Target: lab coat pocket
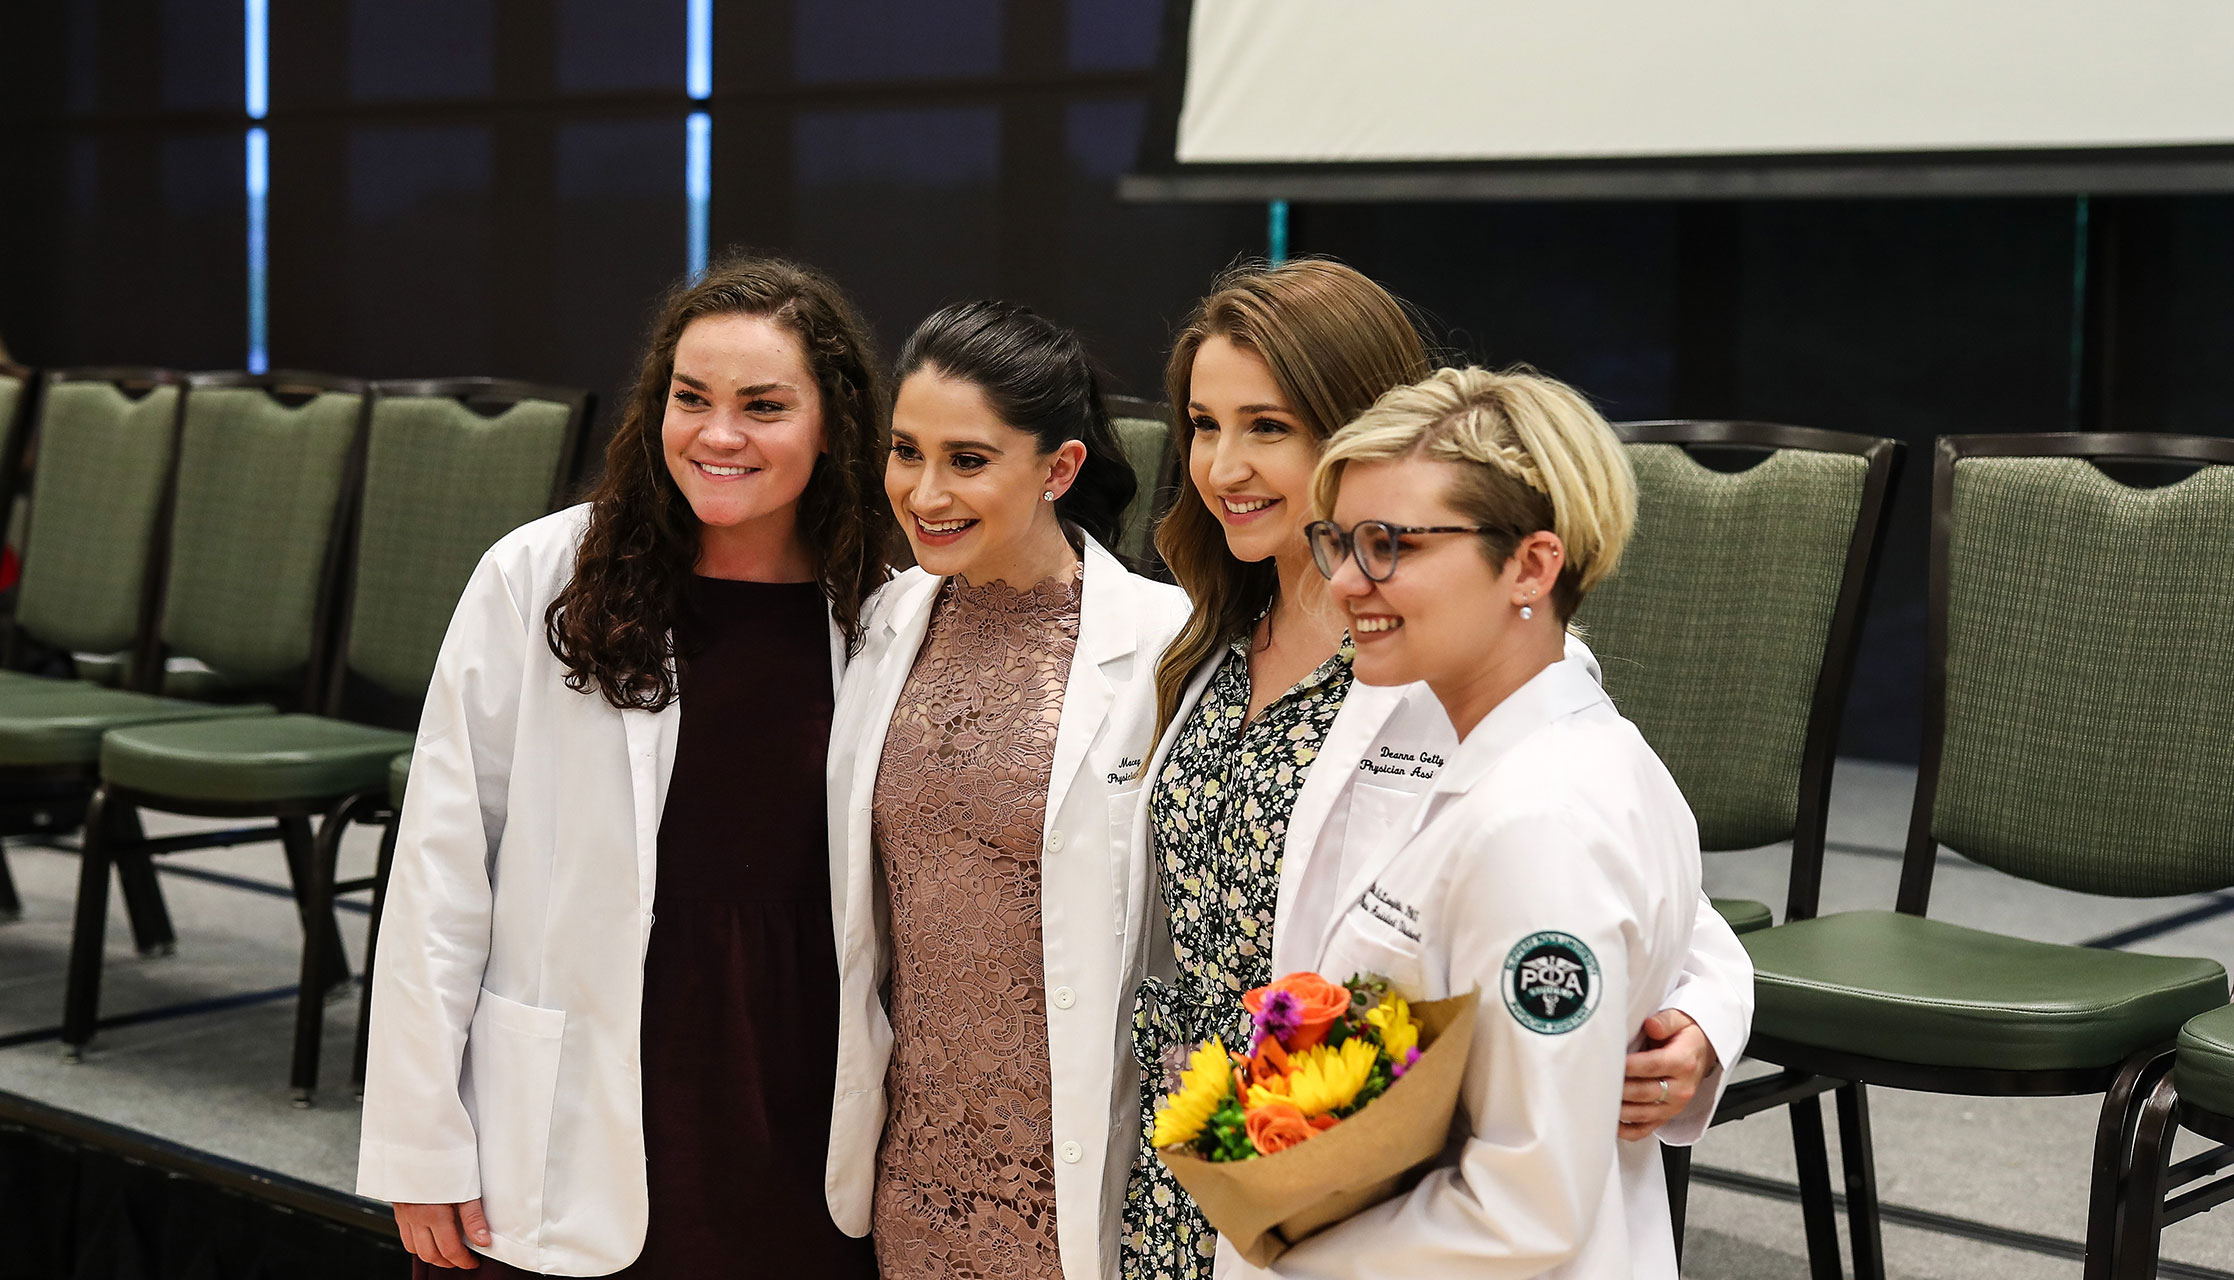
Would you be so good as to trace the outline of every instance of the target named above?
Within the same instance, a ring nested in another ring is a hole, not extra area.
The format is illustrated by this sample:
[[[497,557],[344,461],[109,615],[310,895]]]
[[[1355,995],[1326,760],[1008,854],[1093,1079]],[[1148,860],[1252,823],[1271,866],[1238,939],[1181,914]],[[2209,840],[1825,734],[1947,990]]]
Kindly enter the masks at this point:
[[[566,1013],[513,1001],[482,988],[470,1027],[464,1065],[468,1108],[475,1127],[484,1205],[492,1234],[531,1246],[539,1245],[551,1125]]]
[[[1347,868],[1360,865],[1390,842],[1403,840],[1408,836],[1410,815],[1423,799],[1421,793],[1367,782],[1361,779],[1354,783],[1343,836],[1344,846],[1343,862]]]
[[[1135,853],[1133,846],[1139,815],[1140,785],[1112,794],[1109,801],[1109,839],[1108,862],[1110,875],[1113,930],[1118,937],[1125,934],[1128,922],[1128,910]]]
[[[1327,947],[1321,973],[1332,981],[1344,981],[1354,975],[1377,975],[1387,979],[1407,998],[1418,999],[1431,995],[1424,986],[1425,970],[1417,927],[1406,929],[1399,909],[1376,897],[1376,889],[1368,889],[1361,900],[1351,906]]]

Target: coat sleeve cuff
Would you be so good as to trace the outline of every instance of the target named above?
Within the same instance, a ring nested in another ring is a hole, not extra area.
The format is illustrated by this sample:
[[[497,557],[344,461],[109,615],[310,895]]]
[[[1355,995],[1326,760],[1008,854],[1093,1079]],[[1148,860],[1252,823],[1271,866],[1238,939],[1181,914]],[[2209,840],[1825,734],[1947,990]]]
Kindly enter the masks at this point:
[[[390,1203],[461,1203],[481,1197],[477,1150],[471,1146],[429,1150],[367,1140],[360,1148],[357,1194]]]

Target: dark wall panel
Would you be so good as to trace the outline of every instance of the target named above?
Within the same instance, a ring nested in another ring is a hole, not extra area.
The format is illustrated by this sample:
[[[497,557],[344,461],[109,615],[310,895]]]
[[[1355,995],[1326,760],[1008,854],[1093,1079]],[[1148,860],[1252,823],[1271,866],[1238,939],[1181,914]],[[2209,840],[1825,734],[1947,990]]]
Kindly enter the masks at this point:
[[[603,431],[631,381],[650,308],[688,263],[684,119],[711,116],[710,250],[741,244],[821,265],[854,292],[889,349],[937,305],[1004,295],[1077,327],[1121,390],[1158,398],[1168,334],[1224,264],[1266,250],[1265,206],[1129,206],[1114,196],[1145,129],[1162,0],[716,0],[711,101],[685,97],[686,0],[286,0],[271,12],[269,346],[272,363],[378,377],[484,373],[586,386],[604,401]],[[1914,754],[1929,440],[1939,432],[2059,429],[2075,423],[2234,434],[2234,198],[2090,200],[2080,288],[2081,206],[2071,200],[1294,207],[1291,248],[1344,257],[1421,306],[1454,356],[1502,365],[1524,361],[1578,384],[1614,417],[1741,416],[1900,436],[1914,451],[1858,674],[1847,748],[1893,759]],[[15,149],[0,226],[0,337],[31,362],[239,366],[248,356],[242,7],[234,0],[59,0],[15,7],[0,22],[0,121]]]

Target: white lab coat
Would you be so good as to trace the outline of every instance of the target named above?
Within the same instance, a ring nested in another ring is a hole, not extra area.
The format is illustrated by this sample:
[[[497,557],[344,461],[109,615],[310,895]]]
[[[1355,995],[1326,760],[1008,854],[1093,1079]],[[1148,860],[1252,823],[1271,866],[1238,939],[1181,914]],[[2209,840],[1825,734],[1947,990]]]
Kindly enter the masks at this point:
[[[1660,1154],[1654,1144],[1619,1142],[1613,1129],[1626,1056],[1679,972],[1696,924],[1700,869],[1696,824],[1679,789],[1633,725],[1621,718],[1582,664],[1568,659],[1547,668],[1489,713],[1432,780],[1406,839],[1384,845],[1346,871],[1340,912],[1306,950],[1322,973],[1382,973],[1411,999],[1435,999],[1479,989],[1481,1004],[1462,1091],[1461,1138],[1416,1188],[1307,1239],[1274,1262],[1275,1276],[1351,1280],[1441,1277],[1636,1277],[1671,1280],[1677,1275]],[[1546,1022],[1527,961],[1548,938],[1590,967],[1566,964],[1575,1000]]]
[[[1353,681],[1300,788],[1288,822],[1276,901],[1271,970],[1274,976],[1313,969],[1324,926],[1345,905],[1346,869],[1409,832],[1414,809],[1459,745],[1456,733],[1440,703],[1424,684],[1376,687]],[[1655,1135],[1666,1145],[1689,1146],[1705,1134],[1727,1081],[1727,1068],[1740,1060],[1750,1034],[1754,1001],[1753,972],[1748,953],[1719,913],[1701,893],[1685,967],[1659,1007],[1677,1009],[1695,1019],[1720,1060],[1687,1107]],[[1198,668],[1152,759],[1147,777],[1155,778],[1225,655],[1221,650]],[[1570,633],[1565,640],[1566,657],[1595,682],[1599,677],[1597,661],[1584,642]],[[1158,929],[1147,963],[1160,978],[1175,972],[1166,931]],[[1136,825],[1151,870],[1153,829],[1144,809]]]
[[[362,1124],[358,1193],[389,1202],[483,1202],[494,1242],[480,1251],[518,1268],[557,1275],[607,1275],[637,1258],[644,1238],[647,1200],[639,1054],[643,959],[653,920],[657,835],[673,760],[678,704],[657,713],[616,710],[597,693],[572,691],[545,640],[544,609],[571,578],[587,505],[529,523],[496,543],[476,567],[442,645],[421,722],[382,923]],[[844,667],[843,637],[832,627],[832,680]]]
[[[1149,899],[1147,870],[1133,828],[1155,730],[1155,664],[1188,615],[1184,593],[1130,573],[1091,540],[1084,554],[1080,630],[1062,706],[1046,808],[1041,904],[1052,1099],[1057,1240],[1063,1273],[1072,1280],[1103,1280],[1116,1275],[1123,1186],[1138,1137],[1138,1079],[1129,1046],[1129,1011]],[[875,783],[890,720],[923,644],[941,580],[916,569],[896,579],[876,601],[867,641],[841,687],[828,755],[832,878],[840,977],[838,1060],[826,1191],[838,1227],[856,1236],[868,1233],[893,1036],[881,992],[890,962],[889,934],[870,831]]]

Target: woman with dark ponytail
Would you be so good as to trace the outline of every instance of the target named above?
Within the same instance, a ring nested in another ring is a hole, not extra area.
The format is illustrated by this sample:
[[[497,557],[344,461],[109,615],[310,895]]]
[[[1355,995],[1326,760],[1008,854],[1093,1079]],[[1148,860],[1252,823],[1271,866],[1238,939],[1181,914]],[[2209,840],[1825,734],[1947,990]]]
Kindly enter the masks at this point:
[[[1107,550],[1135,484],[1077,337],[1021,306],[978,301],[927,318],[902,349],[884,489],[919,562],[872,603],[861,655],[848,670],[833,718],[828,785],[840,977],[839,1060],[827,1182],[831,1217],[849,1234],[871,1232],[885,1280],[963,1275],[1098,1280],[1114,1275],[1121,1194],[1133,1149],[1137,1073],[1118,1036],[1147,917],[1146,856],[1131,834],[1142,813],[1141,764],[1155,741],[1157,659],[1186,618],[1184,593],[1130,574]]]

